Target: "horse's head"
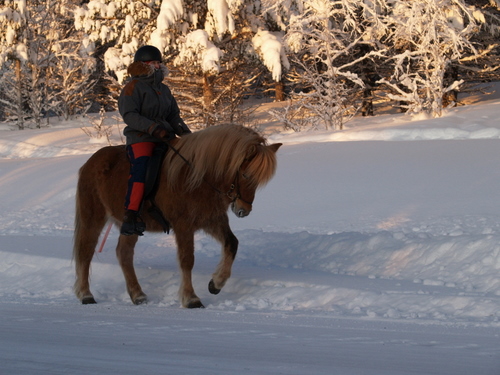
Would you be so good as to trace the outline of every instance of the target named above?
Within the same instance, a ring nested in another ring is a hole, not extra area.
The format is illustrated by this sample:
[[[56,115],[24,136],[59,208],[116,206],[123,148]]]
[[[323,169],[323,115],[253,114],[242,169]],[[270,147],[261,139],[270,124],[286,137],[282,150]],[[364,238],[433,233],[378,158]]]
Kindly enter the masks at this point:
[[[231,199],[231,209],[236,216],[241,218],[249,215],[252,209],[252,206],[257,188],[268,182],[270,178],[274,175],[276,167],[276,161],[275,154],[282,144],[276,143],[268,146],[260,144],[252,147],[249,151],[248,156],[238,170],[227,194],[228,198]]]
[[[225,197],[224,202],[231,206],[232,211],[239,217],[248,216],[251,211],[256,190],[267,183],[273,176],[276,170],[276,153],[282,143],[267,145],[266,140],[252,129],[237,125],[220,125],[206,128],[183,137],[178,140],[174,147],[179,150],[166,155],[169,163],[165,163],[166,169],[166,181],[173,186],[180,180],[183,189],[192,192],[199,188],[204,189],[208,188],[213,192],[217,192]]]

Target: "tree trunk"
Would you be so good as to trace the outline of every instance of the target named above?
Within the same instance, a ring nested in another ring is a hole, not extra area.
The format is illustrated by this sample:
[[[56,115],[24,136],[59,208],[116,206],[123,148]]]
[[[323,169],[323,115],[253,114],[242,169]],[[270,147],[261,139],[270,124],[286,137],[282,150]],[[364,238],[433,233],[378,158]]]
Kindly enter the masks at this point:
[[[374,115],[373,106],[373,95],[372,90],[371,88],[367,88],[363,90],[363,98],[361,112],[362,112],[362,116],[372,116]]]
[[[280,102],[285,100],[285,96],[284,87],[283,81],[279,80],[281,81],[276,82],[275,87],[275,100]]]
[[[22,130],[24,129],[23,103],[22,96],[22,91],[21,68],[21,62],[18,58],[15,62],[16,83],[17,85],[16,89],[17,91],[17,104],[16,102],[18,118],[17,119],[17,124],[19,129]]]
[[[442,104],[444,108],[452,106],[452,107],[456,107],[458,102],[458,90],[451,90],[443,94],[443,99]],[[459,80],[458,68],[455,66],[453,66],[447,70],[444,75],[444,86],[450,86],[454,82]]]
[[[204,73],[203,78],[203,104],[205,120],[205,124],[207,127],[213,125],[215,121],[214,120],[214,110],[213,99],[214,97],[212,80],[208,73]]]

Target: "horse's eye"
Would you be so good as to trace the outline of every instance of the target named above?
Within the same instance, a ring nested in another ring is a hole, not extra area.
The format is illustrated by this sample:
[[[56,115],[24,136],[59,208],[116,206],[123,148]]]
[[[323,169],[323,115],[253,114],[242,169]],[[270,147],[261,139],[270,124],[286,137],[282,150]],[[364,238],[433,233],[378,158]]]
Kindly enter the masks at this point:
[[[242,172],[242,177],[246,179],[249,179],[250,178],[247,174],[243,173]]]

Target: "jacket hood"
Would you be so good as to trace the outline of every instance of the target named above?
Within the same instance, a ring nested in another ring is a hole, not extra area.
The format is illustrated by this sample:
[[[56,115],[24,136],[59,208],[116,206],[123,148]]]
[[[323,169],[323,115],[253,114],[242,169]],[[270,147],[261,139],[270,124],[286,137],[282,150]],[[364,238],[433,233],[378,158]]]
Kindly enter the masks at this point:
[[[127,69],[127,73],[132,77],[147,76],[145,77],[150,76],[154,74],[155,70],[153,66],[145,63],[141,61],[131,63]],[[168,69],[165,65],[161,64],[160,63],[160,68],[162,71],[165,78],[168,74]]]

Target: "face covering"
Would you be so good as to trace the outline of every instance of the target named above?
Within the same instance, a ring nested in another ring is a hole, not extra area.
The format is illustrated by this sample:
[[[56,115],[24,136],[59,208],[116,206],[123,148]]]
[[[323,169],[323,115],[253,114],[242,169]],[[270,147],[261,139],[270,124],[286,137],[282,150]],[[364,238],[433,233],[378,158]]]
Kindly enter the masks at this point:
[[[159,69],[155,69],[155,70],[153,74],[154,76],[154,80],[155,84],[159,84],[163,81],[164,77],[164,73],[162,69],[161,68]]]

